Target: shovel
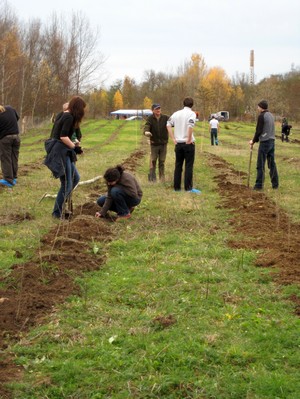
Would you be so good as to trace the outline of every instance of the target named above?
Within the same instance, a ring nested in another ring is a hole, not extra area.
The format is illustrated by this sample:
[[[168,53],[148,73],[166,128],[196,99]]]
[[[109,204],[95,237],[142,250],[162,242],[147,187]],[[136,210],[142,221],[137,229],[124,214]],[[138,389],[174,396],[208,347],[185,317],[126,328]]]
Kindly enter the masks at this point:
[[[251,166],[252,158],[253,146],[250,146],[250,156],[248,169],[248,173],[247,186],[249,189],[250,177]]]

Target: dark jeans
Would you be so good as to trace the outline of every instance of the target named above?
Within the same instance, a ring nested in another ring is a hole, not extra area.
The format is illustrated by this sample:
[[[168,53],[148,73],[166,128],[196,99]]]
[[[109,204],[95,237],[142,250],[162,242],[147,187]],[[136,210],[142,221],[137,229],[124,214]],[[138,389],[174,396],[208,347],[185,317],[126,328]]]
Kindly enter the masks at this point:
[[[157,160],[158,160],[159,178],[163,181],[165,177],[165,163],[167,152],[167,144],[155,145],[151,144],[151,164],[154,173],[155,173]]]
[[[141,201],[139,198],[132,197],[127,194],[121,187],[113,187],[110,192],[111,194],[112,199],[112,203],[109,209],[110,210],[116,212],[119,216],[123,216],[129,214],[130,212],[130,208],[137,206]],[[97,201],[97,203],[101,208],[104,204],[107,197],[108,196],[102,195],[104,196],[99,197]]]
[[[18,163],[20,144],[20,139],[19,134],[8,135],[3,137],[0,141],[0,152],[1,166],[3,178],[7,181],[12,184],[14,179],[17,179],[18,167]]]
[[[175,154],[176,158],[175,160],[174,183],[174,190],[177,191],[181,190],[181,184],[183,165],[185,161],[184,184],[184,188],[187,192],[193,188],[193,168],[195,156],[195,144],[178,143],[175,147]]]
[[[265,176],[265,163],[267,159],[267,165],[268,165],[271,182],[273,188],[277,188],[279,185],[279,181],[277,169],[275,161],[275,140],[269,140],[260,142],[258,151],[257,166],[257,175],[256,182],[254,187],[259,189],[263,188]]]
[[[218,139],[217,135],[218,133],[218,129],[214,128],[211,128],[211,145],[218,145]]]
[[[58,192],[55,203],[52,215],[55,217],[60,218],[64,212],[65,203],[72,191],[76,186],[79,182],[80,178],[79,174],[76,168],[75,163],[71,161],[70,157],[67,157],[65,168],[65,175],[60,178],[61,186]]]

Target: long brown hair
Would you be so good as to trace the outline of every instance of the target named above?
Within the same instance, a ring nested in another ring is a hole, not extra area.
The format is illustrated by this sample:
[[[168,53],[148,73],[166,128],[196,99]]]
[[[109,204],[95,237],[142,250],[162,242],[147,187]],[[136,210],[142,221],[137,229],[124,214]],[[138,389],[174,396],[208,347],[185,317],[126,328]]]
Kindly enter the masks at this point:
[[[80,126],[79,125],[84,115],[85,111],[86,104],[84,100],[80,97],[78,96],[74,96],[69,102],[68,109],[74,118],[74,125],[76,128]]]
[[[107,169],[104,175],[104,179],[109,183],[116,181],[118,181],[121,177],[124,171],[124,169],[122,165],[117,165],[117,166]]]

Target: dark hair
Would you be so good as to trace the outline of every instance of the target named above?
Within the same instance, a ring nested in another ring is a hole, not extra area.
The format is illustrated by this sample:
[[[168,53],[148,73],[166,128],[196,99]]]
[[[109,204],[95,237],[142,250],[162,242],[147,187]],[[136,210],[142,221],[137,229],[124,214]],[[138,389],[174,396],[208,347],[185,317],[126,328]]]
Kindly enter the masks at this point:
[[[183,105],[188,107],[191,108],[192,108],[194,103],[193,98],[189,97],[186,97],[183,102]]]
[[[118,165],[115,167],[107,169],[104,175],[104,179],[108,182],[110,183],[111,182],[118,181],[121,177],[124,171],[124,168],[120,165]]]
[[[84,115],[85,111],[86,104],[84,100],[80,97],[78,96],[74,96],[69,102],[68,109],[74,118],[74,125],[77,129]]]

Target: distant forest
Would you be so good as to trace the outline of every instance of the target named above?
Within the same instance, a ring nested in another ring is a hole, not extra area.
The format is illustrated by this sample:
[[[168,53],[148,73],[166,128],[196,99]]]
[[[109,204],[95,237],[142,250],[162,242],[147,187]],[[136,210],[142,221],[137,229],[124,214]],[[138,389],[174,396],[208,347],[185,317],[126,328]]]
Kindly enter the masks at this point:
[[[198,112],[200,120],[207,119],[210,114],[222,110],[229,111],[231,119],[248,120],[255,120],[257,102],[264,97],[270,103],[270,109],[278,118],[284,116],[294,121],[300,121],[300,67],[293,67],[283,75],[272,75],[250,85],[249,75],[237,73],[234,77],[229,78],[221,67],[208,67],[201,53],[192,54],[189,60],[184,61],[174,74],[145,70],[142,81],[137,83],[133,77],[125,76],[112,84],[109,88],[105,87],[103,68],[105,64],[105,57],[99,50],[99,31],[93,31],[87,18],[82,13],[72,13],[68,20],[54,14],[45,27],[38,18],[25,23],[19,21],[7,2],[0,2],[0,104],[9,104],[16,108],[22,118],[26,117],[33,121],[43,120],[60,111],[63,105],[72,95],[81,95],[87,100],[89,118],[109,117],[111,111],[121,108],[137,109],[150,107],[152,102],[159,102],[162,106],[163,112],[169,114],[181,107],[183,98],[187,96],[193,97],[195,102],[194,110]]]

